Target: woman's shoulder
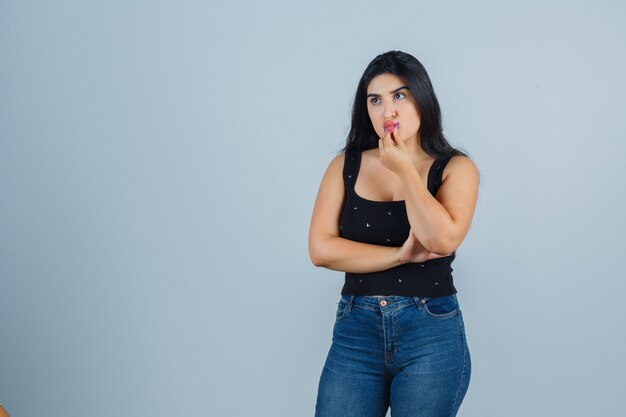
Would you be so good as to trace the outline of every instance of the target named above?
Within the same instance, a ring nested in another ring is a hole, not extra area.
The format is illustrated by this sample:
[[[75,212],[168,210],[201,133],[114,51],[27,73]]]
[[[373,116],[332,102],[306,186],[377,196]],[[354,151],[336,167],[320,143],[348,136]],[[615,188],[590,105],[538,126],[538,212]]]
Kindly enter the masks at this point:
[[[346,156],[346,153],[342,151],[333,157],[332,158],[326,167],[325,176],[338,177],[336,178],[342,177],[342,173],[344,169],[344,165]]]
[[[335,168],[344,166],[343,165],[347,154],[347,151],[342,151],[333,157],[329,164],[331,166]]]
[[[445,181],[445,178],[452,173],[463,176],[472,175],[478,175],[478,169],[476,165],[473,160],[469,157],[465,155],[453,155],[442,158],[448,161],[447,162],[442,173],[442,181]]]
[[[328,166],[337,169],[344,166],[347,158],[352,158],[352,160],[356,160],[357,155],[362,151],[355,149],[346,149],[348,150],[343,150],[333,157]]]

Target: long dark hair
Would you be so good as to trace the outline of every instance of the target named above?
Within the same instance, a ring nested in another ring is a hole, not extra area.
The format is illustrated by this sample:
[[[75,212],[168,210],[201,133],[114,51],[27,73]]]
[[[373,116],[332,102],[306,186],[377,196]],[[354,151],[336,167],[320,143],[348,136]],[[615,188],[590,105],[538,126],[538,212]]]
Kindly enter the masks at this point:
[[[358,84],[353,105],[351,127],[344,147],[339,152],[345,152],[349,150],[365,150],[378,147],[378,137],[370,120],[367,109],[367,87],[373,78],[386,73],[393,74],[404,80],[419,107],[419,111],[421,120],[418,132],[422,149],[428,154],[434,158],[458,155],[468,156],[467,154],[451,146],[443,134],[441,110],[429,77],[424,67],[419,60],[407,53],[399,51],[389,51],[375,57],[366,68]]]

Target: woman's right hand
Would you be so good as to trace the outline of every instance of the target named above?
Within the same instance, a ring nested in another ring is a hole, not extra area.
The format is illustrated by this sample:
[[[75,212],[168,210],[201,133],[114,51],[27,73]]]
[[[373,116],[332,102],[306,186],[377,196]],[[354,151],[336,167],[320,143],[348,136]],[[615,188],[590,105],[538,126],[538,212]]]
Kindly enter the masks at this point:
[[[433,259],[449,256],[451,254],[445,255],[439,255],[429,251],[421,244],[414,233],[413,234],[412,227],[409,232],[409,236],[400,249],[400,261],[404,263],[418,263]]]

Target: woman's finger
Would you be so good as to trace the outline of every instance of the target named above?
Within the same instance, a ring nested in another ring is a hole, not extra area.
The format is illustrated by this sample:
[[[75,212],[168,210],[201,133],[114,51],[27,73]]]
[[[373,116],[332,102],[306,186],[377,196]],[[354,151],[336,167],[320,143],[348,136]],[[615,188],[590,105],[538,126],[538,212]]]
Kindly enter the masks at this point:
[[[395,146],[395,144],[392,138],[390,129],[387,129],[387,130],[384,137],[383,138],[384,143],[385,141],[385,146]]]

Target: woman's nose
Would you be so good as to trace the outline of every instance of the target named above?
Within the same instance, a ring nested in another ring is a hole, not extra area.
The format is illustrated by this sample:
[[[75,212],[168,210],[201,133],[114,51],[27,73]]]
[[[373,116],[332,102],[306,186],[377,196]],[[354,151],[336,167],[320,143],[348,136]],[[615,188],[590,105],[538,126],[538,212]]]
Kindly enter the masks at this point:
[[[393,118],[394,116],[395,118],[396,112],[395,107],[393,103],[389,103],[384,105],[384,118],[388,120]]]
[[[387,106],[384,111],[384,115],[385,119],[389,120],[396,116],[396,112],[394,107],[390,106]]]

